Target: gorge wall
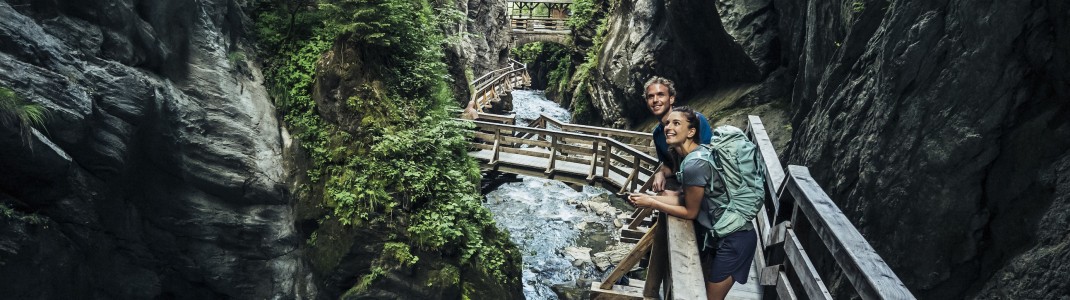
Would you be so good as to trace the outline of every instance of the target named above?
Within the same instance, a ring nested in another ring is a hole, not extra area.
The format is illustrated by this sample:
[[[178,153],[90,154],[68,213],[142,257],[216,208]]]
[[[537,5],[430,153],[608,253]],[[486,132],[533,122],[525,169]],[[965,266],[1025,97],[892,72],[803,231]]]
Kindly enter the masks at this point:
[[[62,1],[0,0],[0,87],[12,89],[19,97],[42,106],[50,113],[43,129],[24,139],[18,126],[0,126],[0,296],[17,299],[334,299],[355,288],[358,279],[375,272],[372,261],[387,254],[388,243],[408,242],[397,239],[410,225],[347,227],[324,221],[325,208],[319,203],[322,192],[308,178],[310,155],[290,133],[275,105],[278,91],[267,89],[252,36],[255,26],[246,14],[257,1],[144,1],[120,0]],[[410,254],[423,259],[408,268],[383,271],[353,297],[398,297],[407,299],[502,298],[519,295],[519,256],[502,258],[502,263],[516,263],[502,268],[515,281],[503,282],[472,275],[458,263],[458,249],[417,249]],[[467,75],[496,68],[506,52],[504,0],[456,1],[459,22],[443,26],[447,35],[459,37],[446,43],[445,59],[450,62],[454,95],[467,98]],[[317,63],[322,81],[314,95],[324,107],[316,115],[347,129],[360,131],[346,115],[345,104],[354,85],[376,82],[361,69],[380,62],[349,55],[362,52],[339,40]],[[467,241],[517,253],[492,226],[484,231],[457,234],[481,236]],[[332,253],[309,245],[342,245]],[[469,218],[490,219],[471,211]],[[456,284],[427,286],[426,282]]]
[[[235,1],[6,1],[0,2],[0,85],[13,89],[21,98],[43,105],[50,113],[47,130],[33,133],[30,148],[18,138],[13,127],[0,128],[0,195],[5,211],[0,218],[0,294],[19,299],[80,299],[211,298],[233,297],[264,298],[306,297],[316,293],[297,248],[303,239],[296,235],[282,167],[283,133],[257,67],[239,53],[249,53],[241,41],[244,18]]]
[[[744,82],[756,82],[760,77],[759,71],[740,46],[724,31],[720,18],[710,17],[718,15],[716,7],[707,2],[686,0],[677,1],[641,0],[637,1],[612,1],[603,46],[599,48],[597,65],[592,71],[592,82],[586,91],[590,96],[592,105],[599,113],[604,124],[616,127],[629,127],[648,116],[649,112],[642,100],[643,85],[650,76],[661,76],[675,80],[680,101],[685,100],[701,92]]]
[[[611,124],[613,116],[646,113],[635,100],[641,80],[648,74],[668,75],[690,84],[683,92],[720,82],[750,79],[750,73],[760,77],[739,103],[790,101],[792,139],[782,158],[791,164],[805,165],[868,240],[919,298],[1058,299],[1070,293],[1070,210],[1070,178],[1066,175],[1070,160],[1070,52],[1070,7],[1063,1],[968,2],[838,1],[721,0],[714,6],[684,1],[621,1],[610,20],[610,28],[595,77],[596,106]],[[827,279],[841,296],[844,277],[830,273]],[[786,133],[774,127],[770,135]]]

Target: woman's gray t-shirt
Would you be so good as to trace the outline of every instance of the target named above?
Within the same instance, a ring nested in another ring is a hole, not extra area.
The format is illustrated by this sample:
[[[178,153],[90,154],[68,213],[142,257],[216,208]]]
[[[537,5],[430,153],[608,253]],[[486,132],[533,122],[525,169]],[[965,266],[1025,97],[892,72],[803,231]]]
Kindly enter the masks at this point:
[[[694,159],[687,161],[681,166],[682,174],[682,178],[678,178],[683,186],[698,186],[707,187],[709,182],[713,179],[713,174],[711,166],[709,162],[703,159]],[[702,150],[696,149],[695,151],[704,151]]]

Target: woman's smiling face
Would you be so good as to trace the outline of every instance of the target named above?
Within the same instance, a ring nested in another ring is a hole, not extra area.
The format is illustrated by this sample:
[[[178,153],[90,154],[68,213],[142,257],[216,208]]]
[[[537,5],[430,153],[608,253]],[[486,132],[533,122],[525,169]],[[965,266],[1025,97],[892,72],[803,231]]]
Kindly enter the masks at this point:
[[[667,144],[672,145],[681,145],[697,133],[693,125],[692,126],[683,112],[674,111],[669,113],[663,129],[666,139]]]

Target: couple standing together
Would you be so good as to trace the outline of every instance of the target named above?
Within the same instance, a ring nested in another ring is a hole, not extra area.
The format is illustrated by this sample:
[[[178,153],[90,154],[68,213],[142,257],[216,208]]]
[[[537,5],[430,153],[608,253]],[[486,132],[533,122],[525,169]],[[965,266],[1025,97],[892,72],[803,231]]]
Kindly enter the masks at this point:
[[[652,189],[657,195],[638,193],[630,194],[628,198],[633,205],[643,208],[653,208],[679,218],[696,220],[700,214],[709,211],[707,198],[710,194],[723,191],[708,191],[706,187],[715,186],[722,180],[707,159],[693,159],[703,154],[708,155],[710,150],[700,145],[711,143],[712,130],[706,117],[688,107],[674,107],[676,92],[672,81],[661,77],[653,77],[646,82],[644,96],[646,105],[660,122],[652,131],[658,157],[663,166],[652,175]],[[696,231],[708,299],[724,299],[735,282],[746,283],[757,240],[756,232],[748,226],[712,241],[704,241],[703,237],[709,229],[695,222]]]

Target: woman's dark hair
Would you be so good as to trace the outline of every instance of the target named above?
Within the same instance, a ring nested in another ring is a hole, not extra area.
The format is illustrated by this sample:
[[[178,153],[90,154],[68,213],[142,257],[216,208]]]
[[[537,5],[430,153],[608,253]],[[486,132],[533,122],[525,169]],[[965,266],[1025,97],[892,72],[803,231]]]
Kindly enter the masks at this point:
[[[678,106],[673,108],[671,112],[679,112],[683,113],[689,124],[689,128],[696,128],[696,134],[691,138],[696,144],[701,144],[701,137],[698,131],[697,127],[699,123],[698,116],[696,112],[691,108],[687,106]]]

